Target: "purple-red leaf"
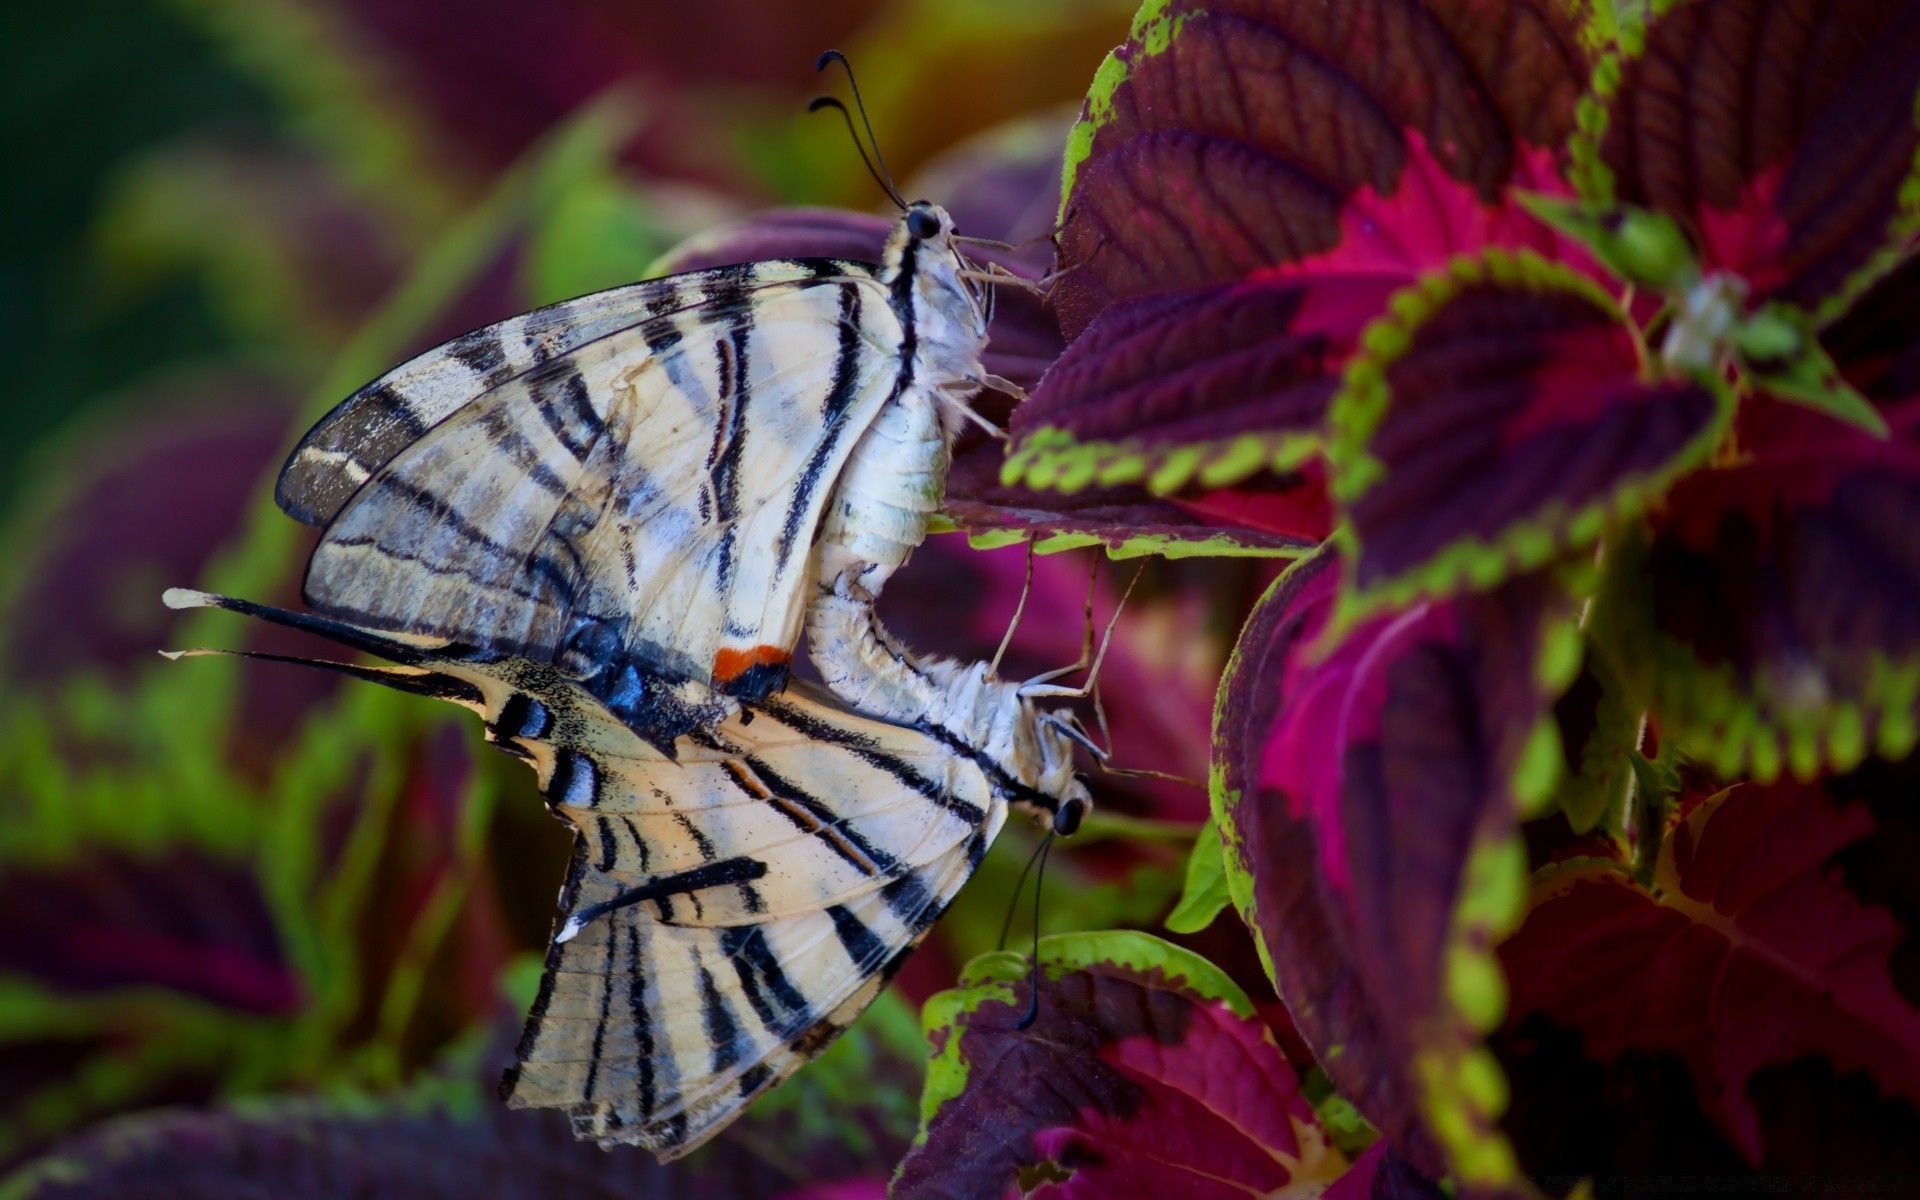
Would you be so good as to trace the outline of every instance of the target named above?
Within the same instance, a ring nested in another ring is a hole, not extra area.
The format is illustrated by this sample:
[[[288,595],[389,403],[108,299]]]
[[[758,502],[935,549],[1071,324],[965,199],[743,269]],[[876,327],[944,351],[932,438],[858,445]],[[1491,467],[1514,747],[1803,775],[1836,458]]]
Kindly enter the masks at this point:
[[[183,848],[145,859],[96,847],[59,866],[10,866],[0,878],[0,910],[10,914],[0,935],[0,973],[27,977],[54,991],[84,993],[130,987],[171,989],[252,1014],[286,1015],[303,1002],[303,987],[285,960],[265,897],[251,870]]]
[[[1911,237],[1915,219],[1909,194],[1917,147],[1915,97],[1920,88],[1920,4],[1906,0],[1693,0],[1666,7],[1644,32],[1644,48],[1623,58],[1618,73],[1605,72],[1595,101],[1606,109],[1598,146],[1577,147],[1583,193],[1668,213],[1692,234],[1704,268],[1732,270],[1749,281],[1754,304],[1775,298],[1827,316],[1841,308],[1850,294],[1886,265],[1875,258]]]
[[[1215,794],[1228,844],[1229,888],[1264,945],[1279,993],[1341,1093],[1421,1167],[1480,1185],[1500,1185],[1512,1176],[1511,1155],[1494,1130],[1505,1100],[1498,1070],[1477,1039],[1499,1021],[1502,999],[1490,946],[1519,915],[1526,856],[1515,833],[1520,808],[1546,798],[1561,767],[1550,702],[1577,663],[1565,599],[1538,573],[1450,604],[1429,603],[1369,620],[1322,646],[1336,604],[1339,563],[1325,550],[1284,575],[1250,620],[1222,687],[1215,732]]]
[[[1351,524],[1356,607],[1487,585],[1594,541],[1613,516],[1638,512],[1659,496],[1675,477],[1705,457],[1721,433],[1728,404],[1713,387],[1688,380],[1644,383],[1633,333],[1611,301],[1587,280],[1531,256],[1491,252],[1478,259],[1460,261],[1395,297],[1393,314],[1368,331],[1368,355],[1355,365],[1334,411],[1333,489]]]
[[[611,1153],[575,1139],[561,1114],[510,1112],[488,1101],[475,1120],[396,1108],[349,1111],[290,1105],[261,1114],[162,1112],[110,1124],[59,1147],[20,1183],[22,1200],[255,1200],[469,1200],[480,1195],[498,1200],[626,1200],[631,1197],[774,1197],[792,1188],[792,1178],[756,1155],[731,1148],[665,1167],[639,1151]]]
[[[1363,329],[1381,311],[1400,280],[1394,276],[1356,275],[1309,280],[1273,279],[1154,294],[1120,303],[1102,313],[1055,364],[1029,401],[1015,410],[1010,429],[1019,448],[1008,458],[1005,478],[1069,493],[1097,484],[1141,483],[1161,495],[1193,484],[1217,488],[1265,470],[1290,470],[1316,449],[1326,410]]]
[[[1738,1176],[1820,1175],[1827,1190],[1849,1191],[1854,1176],[1911,1176],[1920,1166],[1920,896],[1912,866],[1920,832],[1911,803],[1920,780],[1913,765],[1873,764],[1822,784],[1738,785],[1695,808],[1667,837],[1650,892],[1616,869],[1594,863],[1555,868],[1540,879],[1524,926],[1500,948],[1512,993],[1506,1026],[1494,1042],[1515,1089],[1506,1128],[1531,1172],[1562,1192],[1578,1178],[1677,1172],[1721,1176],[1727,1189],[1739,1191]]]
[[[1870,752],[1904,756],[1920,736],[1920,518],[1920,446],[1868,438],[1812,413],[1761,399],[1750,404],[1739,431],[1747,453],[1734,464],[1698,472],[1675,488],[1645,550],[1623,543],[1603,609],[1619,673],[1654,700],[1666,734],[1729,776],[1746,769],[1767,780],[1786,766],[1805,779],[1826,763],[1847,770]]]
[[[1404,277],[1488,244],[1552,246],[1555,238],[1503,194],[1511,186],[1563,192],[1553,154],[1573,125],[1574,106],[1588,70],[1571,8],[1535,0],[1480,3],[1402,0],[1333,5],[1277,0],[1185,0],[1143,10],[1130,38],[1102,67],[1069,145],[1068,220],[1060,240],[1064,276],[1054,298],[1068,337],[1077,337],[1108,304],[1154,292],[1242,280],[1277,271],[1384,270]]]
[[[942,513],[983,545],[1032,539],[1049,549],[1096,544],[1127,555],[1151,552],[1177,557],[1199,554],[1268,556],[1300,551],[1325,532],[1323,528],[1303,534],[1273,530],[1254,513],[1201,513],[1132,485],[1087,488],[1066,494],[1000,482],[1002,460],[999,444],[982,440],[962,447],[952,463]]]
[[[1039,943],[1042,970],[1037,1019],[1028,1029],[1016,1029],[1031,995],[1028,958],[1004,951],[974,960],[955,989],[929,1000],[925,1019],[934,1052],[923,1107],[922,1137],[901,1165],[892,1194],[898,1197],[980,1197],[1006,1195],[1043,1181],[1043,1194],[1065,1198],[1138,1194],[1220,1197],[1315,1195],[1345,1169],[1288,1062],[1240,989],[1204,959],[1143,933],[1057,935]]]

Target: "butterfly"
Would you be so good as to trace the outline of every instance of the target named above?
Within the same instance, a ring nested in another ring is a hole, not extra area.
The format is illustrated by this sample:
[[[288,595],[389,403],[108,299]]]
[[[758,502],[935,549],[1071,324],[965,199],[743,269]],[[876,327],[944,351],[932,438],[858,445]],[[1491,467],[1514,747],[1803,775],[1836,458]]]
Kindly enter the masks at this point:
[[[693,680],[739,700],[763,699],[785,686],[811,582],[854,568],[873,592],[923,538],[943,492],[950,445],[973,392],[1000,382],[981,369],[993,279],[962,257],[951,217],[936,204],[908,204],[876,265],[836,259],[774,259],[671,276],[571,300],[468,333],[399,366],[352,394],[302,437],[280,474],[275,495],[284,512],[325,529],[306,570],[303,597],[316,612],[360,626],[457,641],[481,651],[553,664],[603,700],[659,749],[714,717],[710,710],[654,703],[648,681]]]
[[[874,620],[870,599],[844,574],[816,598],[812,625],[840,682],[873,700],[879,713],[856,710],[825,689],[797,680],[784,694],[744,702],[711,729],[691,729],[663,754],[588,689],[550,664],[414,637],[400,638],[346,623],[182,588],[166,593],[169,607],[219,607],[319,635],[394,665],[382,666],[256,655],[315,666],[455,703],[481,714],[489,741],[533,766],[549,809],[577,832],[543,980],[501,1091],[511,1106],[565,1108],[581,1137],[642,1145],[667,1161],[695,1148],[836,1038],[873,999],[973,873],[1014,806],[1041,816],[1056,833],[1072,834],[1091,804],[1085,779],[1074,770],[1071,721],[1037,711],[1018,685],[995,680],[986,666],[922,661],[903,651]],[[702,683],[674,684],[685,703],[698,704]]]

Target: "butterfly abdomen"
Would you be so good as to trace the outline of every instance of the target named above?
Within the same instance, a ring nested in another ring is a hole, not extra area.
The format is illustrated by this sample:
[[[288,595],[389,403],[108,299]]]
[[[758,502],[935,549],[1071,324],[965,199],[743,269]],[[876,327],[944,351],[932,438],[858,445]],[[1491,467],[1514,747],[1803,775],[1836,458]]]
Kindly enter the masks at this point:
[[[886,408],[857,442],[821,523],[818,577],[830,580],[853,561],[868,564],[862,582],[876,593],[892,571],[904,563],[925,536],[931,516],[941,505],[949,461],[948,439],[932,398],[913,389]]]

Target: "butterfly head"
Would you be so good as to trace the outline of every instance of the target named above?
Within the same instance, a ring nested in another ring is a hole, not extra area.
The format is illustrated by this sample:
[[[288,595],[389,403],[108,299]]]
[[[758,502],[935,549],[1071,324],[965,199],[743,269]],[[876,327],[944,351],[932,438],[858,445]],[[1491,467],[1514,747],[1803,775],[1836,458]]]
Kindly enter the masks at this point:
[[[978,358],[984,347],[991,310],[991,288],[978,280],[979,273],[960,253],[951,216],[938,205],[923,200],[907,205],[886,243],[880,277],[889,287],[895,308],[904,323],[912,324],[917,355],[916,380],[932,387],[958,381],[978,370]]]
[[[1035,775],[1036,790],[1052,801],[1050,820],[1052,831],[1062,836],[1070,836],[1093,805],[1087,776],[1076,768],[1076,746],[1093,746],[1073,711],[1064,709],[1042,714],[1033,725],[1038,756],[1038,769]]]

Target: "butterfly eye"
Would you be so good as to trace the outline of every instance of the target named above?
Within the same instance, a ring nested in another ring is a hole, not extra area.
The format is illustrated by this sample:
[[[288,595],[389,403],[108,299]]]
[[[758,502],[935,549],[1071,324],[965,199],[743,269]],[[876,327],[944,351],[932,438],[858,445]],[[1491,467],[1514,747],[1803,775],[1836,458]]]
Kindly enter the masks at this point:
[[[1072,836],[1078,829],[1086,810],[1086,803],[1076,797],[1063,802],[1054,813],[1052,823],[1052,832],[1061,836]]]
[[[908,213],[905,219],[909,234],[919,240],[931,239],[940,233],[940,219],[929,210],[917,208]]]

